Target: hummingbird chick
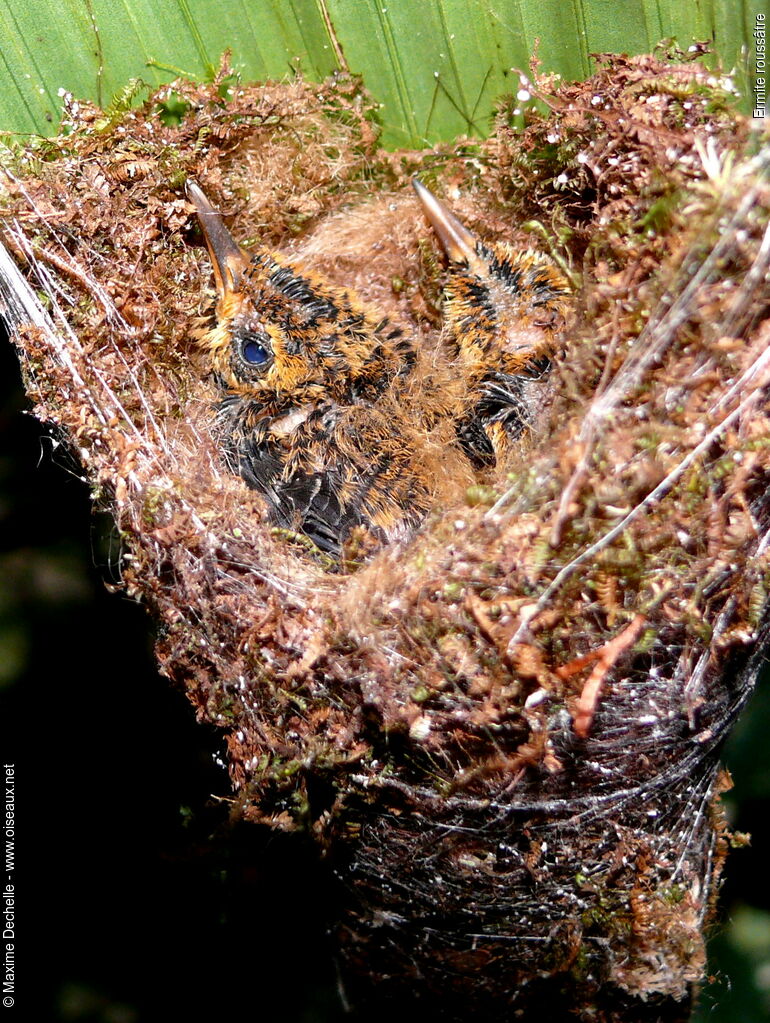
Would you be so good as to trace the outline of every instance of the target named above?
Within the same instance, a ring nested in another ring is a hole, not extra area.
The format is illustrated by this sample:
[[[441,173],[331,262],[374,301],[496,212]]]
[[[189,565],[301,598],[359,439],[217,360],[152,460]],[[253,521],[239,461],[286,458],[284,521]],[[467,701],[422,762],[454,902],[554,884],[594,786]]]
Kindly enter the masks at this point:
[[[271,520],[280,527],[304,532],[321,550],[338,557],[354,526],[363,527],[376,544],[406,538],[431,506],[434,486],[416,450],[419,441],[394,397],[399,379],[408,376],[415,362],[415,349],[402,331],[364,307],[353,294],[264,249],[247,251],[235,242],[220,216],[197,185],[189,182],[186,191],[197,212],[213,266],[217,292],[216,325],[201,339],[224,393],[219,409],[220,440],[228,466],[266,499]]]
[[[533,402],[527,386],[544,375],[557,348],[567,294],[566,282],[546,257],[498,243],[488,246],[475,238],[423,185],[413,185],[450,261],[442,347],[437,351],[419,351],[401,329],[367,307],[351,292],[266,249],[245,250],[233,239],[221,216],[194,182],[187,183],[188,197],[194,205],[211,258],[217,293],[215,326],[200,339],[223,393],[219,408],[219,439],[227,466],[264,497],[271,520],[282,528],[305,533],[319,549],[339,558],[355,527],[364,531],[365,548],[408,538],[435,502],[437,492],[451,502],[473,479],[473,469],[500,463],[527,420]]]
[[[413,186],[424,211],[450,263],[444,303],[444,336],[455,356],[464,387],[464,406],[457,419],[457,437],[475,468],[502,463],[516,438],[521,434],[537,403],[537,383],[548,373],[551,357],[559,350],[569,291],[566,279],[546,256],[530,250],[522,251],[507,243],[487,244],[476,238],[421,182],[413,178]]]

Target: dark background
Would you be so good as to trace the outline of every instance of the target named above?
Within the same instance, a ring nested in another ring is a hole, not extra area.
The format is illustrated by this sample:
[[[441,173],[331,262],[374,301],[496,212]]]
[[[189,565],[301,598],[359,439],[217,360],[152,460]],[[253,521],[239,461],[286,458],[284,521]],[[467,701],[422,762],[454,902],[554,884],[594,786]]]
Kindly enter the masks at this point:
[[[104,585],[117,582],[117,545],[106,516],[94,515],[77,467],[26,410],[13,348],[0,338],[0,714],[3,759],[17,763],[17,1010],[39,1020],[115,1023],[178,1019],[191,1023],[237,1019],[294,1023],[337,1023],[341,1018],[335,994],[334,964],[322,924],[332,898],[329,879],[302,841],[252,826],[228,824],[229,779],[221,762],[224,743],[215,730],[196,724],[190,704],[154,668],[150,619],[142,608]],[[756,1022],[770,1019],[770,849],[767,824],[770,807],[770,685],[764,681],[730,744],[727,757],[737,785],[727,801],[733,827],[754,833],[753,846],[731,854],[710,965],[715,981],[704,991],[698,1020]]]

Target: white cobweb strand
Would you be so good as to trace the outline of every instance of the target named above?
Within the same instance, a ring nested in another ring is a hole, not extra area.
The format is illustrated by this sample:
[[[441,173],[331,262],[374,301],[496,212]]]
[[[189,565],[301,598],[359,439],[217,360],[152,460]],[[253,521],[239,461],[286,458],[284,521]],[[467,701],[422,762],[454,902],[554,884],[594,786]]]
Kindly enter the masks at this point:
[[[17,251],[23,254],[33,276],[50,303],[50,313],[45,309],[6,246],[0,240],[0,314],[6,322],[11,336],[28,325],[38,330],[53,363],[65,371],[74,390],[102,428],[122,432],[133,448],[133,467],[127,467],[114,491],[113,502],[117,519],[124,513],[135,519],[142,495],[150,485],[156,492],[166,494],[195,530],[202,548],[217,562],[216,551],[230,555],[233,566],[238,564],[238,551],[228,552],[225,539],[217,532],[216,525],[207,525],[193,502],[180,493],[172,475],[180,452],[172,445],[149,404],[140,381],[125,354],[124,347],[132,344],[133,332],[120,314],[109,295],[85,268],[67,256],[69,267],[105,311],[107,322],[104,341],[125,372],[125,378],[140,402],[144,420],[141,428],[133,419],[100,368],[91,364],[90,370],[98,388],[86,382],[73,357],[84,354],[82,344],[70,324],[60,298],[64,293],[61,282],[36,255],[22,227],[16,221],[6,228]],[[249,565],[251,574],[297,604],[305,605],[304,588],[286,574]],[[95,469],[90,451],[80,447],[78,455],[93,478]],[[199,443],[203,440],[194,424],[189,424],[193,435]],[[34,368],[27,362],[27,372],[34,378]],[[123,344],[116,344],[116,333]]]

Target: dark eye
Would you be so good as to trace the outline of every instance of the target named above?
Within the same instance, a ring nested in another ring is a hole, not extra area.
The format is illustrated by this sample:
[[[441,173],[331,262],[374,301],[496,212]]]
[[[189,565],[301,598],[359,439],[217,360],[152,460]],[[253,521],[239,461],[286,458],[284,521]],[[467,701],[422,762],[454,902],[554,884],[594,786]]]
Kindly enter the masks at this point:
[[[243,358],[249,363],[258,365],[264,363],[268,358],[268,353],[261,343],[252,340],[244,343],[242,347]]]
[[[271,353],[269,349],[260,339],[256,334],[248,333],[239,339],[240,354],[243,361],[248,364],[256,367],[265,365],[271,358]]]

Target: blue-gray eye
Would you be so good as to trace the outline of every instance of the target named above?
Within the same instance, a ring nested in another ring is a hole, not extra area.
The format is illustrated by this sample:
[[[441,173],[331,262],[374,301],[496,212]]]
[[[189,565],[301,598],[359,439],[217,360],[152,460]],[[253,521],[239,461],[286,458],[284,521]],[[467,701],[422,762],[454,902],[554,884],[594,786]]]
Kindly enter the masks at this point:
[[[245,362],[254,365],[262,365],[270,358],[269,353],[262,343],[252,337],[246,339],[242,342],[241,349],[242,356]]]

